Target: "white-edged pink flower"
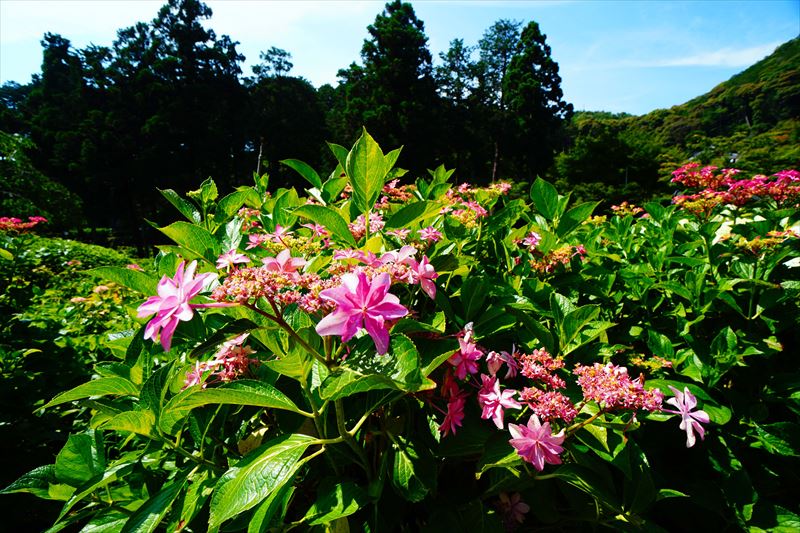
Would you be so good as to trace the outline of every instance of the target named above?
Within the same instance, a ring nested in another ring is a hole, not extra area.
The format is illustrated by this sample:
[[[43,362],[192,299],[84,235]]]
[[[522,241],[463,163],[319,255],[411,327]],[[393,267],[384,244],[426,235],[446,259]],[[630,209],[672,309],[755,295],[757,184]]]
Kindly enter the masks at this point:
[[[170,349],[172,337],[179,322],[191,320],[194,313],[192,308],[218,306],[222,306],[227,304],[189,304],[190,300],[199,294],[207,280],[217,275],[213,273],[206,273],[195,276],[197,262],[193,261],[185,268],[185,262],[181,262],[178,267],[174,278],[170,278],[165,275],[158,283],[156,296],[152,296],[137,308],[137,317],[142,318],[155,314],[154,318],[145,326],[144,339],[154,340],[159,337],[162,346],[167,353]]]
[[[418,235],[419,233],[421,239],[432,242],[436,242],[442,239],[443,236],[442,233],[432,226],[429,226],[418,231]]]
[[[389,339],[387,321],[392,321],[407,315],[409,310],[401,305],[397,296],[388,293],[391,283],[389,274],[381,273],[369,279],[363,271],[341,275],[341,286],[321,291],[320,298],[336,304],[335,310],[323,318],[316,327],[317,333],[323,336],[336,335],[341,336],[343,343],[349,340],[363,327],[373,340],[379,354],[384,354],[388,351]]]
[[[285,273],[290,274],[296,273],[298,269],[303,267],[306,263],[305,259],[297,257],[292,257],[289,249],[284,249],[275,257],[268,257],[261,259],[264,266],[268,271]]]
[[[545,464],[562,464],[559,456],[563,451],[562,445],[565,437],[563,428],[558,434],[553,435],[549,422],[540,423],[539,417],[533,414],[526,425],[509,424],[508,428],[513,438],[508,441],[523,459],[532,464],[539,471],[543,470]]]
[[[459,346],[459,350],[448,359],[448,363],[455,367],[455,374],[458,379],[464,380],[468,374],[474,374],[478,372],[478,367],[477,362],[483,354],[483,352],[466,339],[470,338],[469,334],[462,338],[458,338]]]
[[[667,409],[662,409],[663,412],[678,414],[682,417],[679,427],[686,432],[687,437],[686,446],[688,448],[692,447],[696,442],[695,431],[704,441],[705,428],[700,424],[708,424],[710,421],[708,414],[702,410],[692,411],[697,405],[697,399],[686,386],[683,392],[670,385],[669,387],[674,394],[674,398],[669,398],[666,402],[678,408],[677,410]]]
[[[228,271],[237,264],[246,264],[251,260],[243,254],[241,254],[234,248],[219,256],[216,263],[217,269],[225,269],[227,273]]]
[[[505,408],[512,408],[519,409],[523,406],[514,399],[518,392],[512,389],[506,389],[501,392],[499,380],[494,376],[481,374],[482,386],[478,394],[478,402],[482,409],[481,419],[490,419],[494,422],[498,429],[503,429],[504,425],[503,418]]]
[[[246,247],[247,250],[253,249],[258,247],[262,245],[268,240],[268,236],[263,233],[254,233],[249,235],[248,236],[248,243]]]
[[[438,278],[438,274],[428,260],[427,256],[423,256],[422,260],[418,263],[412,259],[413,263],[410,263],[411,269],[411,283],[419,283],[422,289],[431,299],[435,299],[436,293],[436,287],[434,280]]]

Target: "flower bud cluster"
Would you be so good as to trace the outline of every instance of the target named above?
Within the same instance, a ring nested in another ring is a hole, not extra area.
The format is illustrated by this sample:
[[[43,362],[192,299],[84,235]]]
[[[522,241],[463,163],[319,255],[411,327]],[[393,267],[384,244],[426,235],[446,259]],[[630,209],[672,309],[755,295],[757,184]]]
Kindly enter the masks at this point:
[[[723,169],[718,173],[718,167],[710,166],[699,168],[699,163],[690,163],[673,172],[672,182],[679,183],[687,187],[704,189],[698,193],[690,195],[680,195],[673,198],[674,203],[694,213],[708,215],[715,206],[722,204],[744,205],[752,200],[763,198],[770,198],[783,205],[795,203],[800,199],[800,172],[793,170],[784,170],[771,176],[757,175],[749,179],[736,179],[735,176],[741,171],[734,169]]]
[[[15,217],[0,217],[0,231],[26,231],[34,227],[39,224],[48,222],[46,218],[39,216],[28,217],[28,222],[24,222],[20,219]]]
[[[583,245],[565,245],[531,259],[529,263],[533,270],[541,274],[551,274],[559,267],[567,267],[571,264],[571,259],[576,256],[584,257],[587,251]]]
[[[249,334],[245,333],[225,342],[215,354],[213,360],[202,362],[198,361],[193,369],[187,373],[184,383],[184,389],[201,383],[204,389],[207,383],[217,381],[225,382],[234,380],[246,372],[251,364],[258,364],[260,360],[249,357],[255,352],[248,346],[242,346]],[[204,375],[210,371],[211,375],[203,381]]]
[[[658,389],[645,390],[644,385],[644,379],[643,374],[633,380],[629,377],[627,369],[610,363],[605,364],[595,363],[591,366],[576,365],[573,373],[578,376],[578,382],[583,392],[584,400],[597,402],[602,408],[609,410],[622,409],[634,410],[660,411],[662,407],[663,393]]]

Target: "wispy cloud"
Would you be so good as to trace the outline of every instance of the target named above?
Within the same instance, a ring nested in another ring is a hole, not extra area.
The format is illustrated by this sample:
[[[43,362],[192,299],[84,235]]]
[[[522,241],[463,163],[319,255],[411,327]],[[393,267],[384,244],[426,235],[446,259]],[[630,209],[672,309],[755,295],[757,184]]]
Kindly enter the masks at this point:
[[[744,48],[736,48],[728,47],[687,56],[664,59],[658,59],[651,61],[638,61],[626,66],[652,67],[746,67],[751,65],[770,54],[779,46],[782,42],[772,42],[766,44]]]

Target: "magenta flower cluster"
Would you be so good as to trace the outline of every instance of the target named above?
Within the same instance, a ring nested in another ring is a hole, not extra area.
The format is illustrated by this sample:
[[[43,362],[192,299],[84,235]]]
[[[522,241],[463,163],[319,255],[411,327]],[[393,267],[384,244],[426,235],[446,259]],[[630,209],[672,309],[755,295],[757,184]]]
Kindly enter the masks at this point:
[[[687,195],[679,195],[673,198],[673,203],[690,206],[698,202],[714,205],[722,203],[740,206],[759,198],[771,198],[779,204],[790,204],[800,201],[800,172],[793,170],[784,170],[771,176],[757,175],[747,179],[736,179],[740,171],[735,169],[719,169],[714,166],[701,167],[697,162],[685,165],[673,172],[672,182],[691,188],[702,189],[698,193]]]

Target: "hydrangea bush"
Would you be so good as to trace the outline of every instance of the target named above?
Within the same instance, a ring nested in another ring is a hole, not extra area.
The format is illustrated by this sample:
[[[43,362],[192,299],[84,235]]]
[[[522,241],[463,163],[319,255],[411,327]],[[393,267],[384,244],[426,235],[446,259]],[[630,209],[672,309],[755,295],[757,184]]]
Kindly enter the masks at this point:
[[[618,207],[610,218],[592,216],[597,203],[575,204],[539,178],[524,197],[508,182],[479,187],[449,183],[452,172],[441,167],[413,181],[395,165],[401,150],[384,153],[365,130],[351,150],[331,144],[338,165],[324,181],[317,172],[298,160],[283,161],[309,183],[307,188],[269,191],[266,175],[222,198],[211,179],[185,198],[170,190],[161,191],[186,219],[159,229],[175,243],[161,246],[155,265],[161,279],[138,270],[108,267],[98,273],[143,295],[134,310],[140,327],[118,335],[120,361],[96,366],[96,379],[56,396],[45,408],[76,401],[90,408],[87,430],[71,435],[53,464],[35,469],[4,490],[65,501],[54,530],[80,523],[89,531],[178,531],[395,530],[580,528],[698,527],[723,521],[733,527],[778,527],[799,519],[791,512],[793,479],[781,475],[798,469],[798,371],[789,354],[797,348],[798,245],[796,196],[782,195],[753,212],[726,198],[698,214],[687,202]],[[772,232],[780,233],[769,246],[744,246]],[[785,171],[777,179],[797,184],[797,174]],[[687,186],[706,186],[687,178],[686,166],[679,181]]]

